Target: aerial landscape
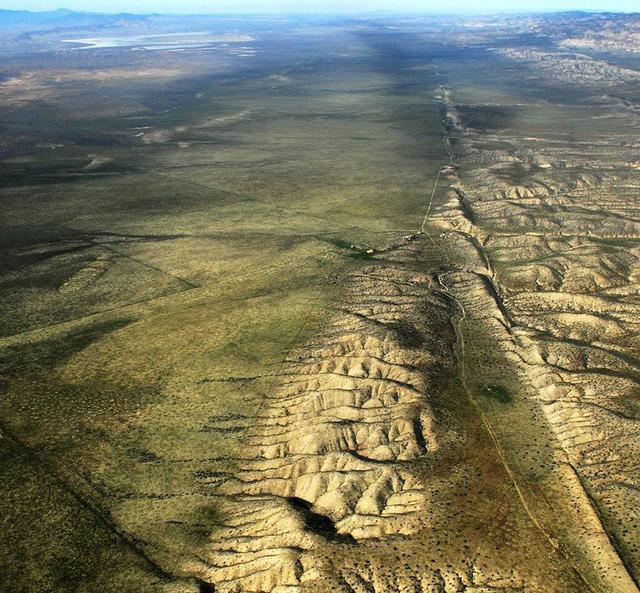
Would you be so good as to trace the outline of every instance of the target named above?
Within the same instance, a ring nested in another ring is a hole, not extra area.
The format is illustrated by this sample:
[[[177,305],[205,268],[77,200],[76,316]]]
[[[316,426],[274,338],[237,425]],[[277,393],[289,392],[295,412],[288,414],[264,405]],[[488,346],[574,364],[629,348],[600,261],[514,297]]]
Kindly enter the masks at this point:
[[[640,13],[575,11],[484,14],[408,12],[282,12],[174,14],[164,10],[137,12],[0,9],[0,593],[640,593]]]

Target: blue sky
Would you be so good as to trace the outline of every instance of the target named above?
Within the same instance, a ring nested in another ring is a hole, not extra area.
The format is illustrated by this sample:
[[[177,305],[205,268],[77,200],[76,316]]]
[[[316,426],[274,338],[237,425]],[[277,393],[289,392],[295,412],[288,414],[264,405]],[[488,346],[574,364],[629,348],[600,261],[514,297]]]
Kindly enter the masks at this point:
[[[191,0],[186,2],[178,0],[0,0],[0,8],[30,10],[50,10],[62,7],[71,9],[107,12],[138,12],[205,13],[228,12],[345,12],[381,11],[458,12],[539,11],[574,10],[640,11],[640,0],[524,0],[520,2],[513,0],[448,0],[444,1],[396,0],[314,0],[303,2],[291,0]]]

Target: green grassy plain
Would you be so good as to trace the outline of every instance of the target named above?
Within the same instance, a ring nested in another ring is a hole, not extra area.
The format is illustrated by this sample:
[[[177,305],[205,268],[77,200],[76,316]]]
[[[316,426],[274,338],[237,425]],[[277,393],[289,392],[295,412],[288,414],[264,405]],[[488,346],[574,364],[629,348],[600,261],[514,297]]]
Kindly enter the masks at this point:
[[[0,537],[4,575],[21,591],[143,591],[188,572],[182,560],[201,545],[219,519],[212,495],[218,482],[233,470],[230,459],[241,450],[244,432],[291,349],[324,324],[343,291],[341,276],[372,261],[366,251],[419,228],[425,200],[443,156],[442,132],[433,94],[436,81],[427,55],[395,57],[406,41],[399,35],[391,47],[378,46],[375,34],[354,34],[338,28],[330,34],[301,26],[284,48],[281,37],[264,35],[256,57],[210,65],[172,59],[171,66],[180,70],[180,77],[49,83],[46,100],[1,107],[9,114],[0,188],[3,215],[0,293],[2,397],[0,407],[5,486],[2,490],[5,526]],[[86,52],[88,62],[75,65],[82,73],[101,68],[99,52]],[[132,58],[122,50],[108,50],[117,65],[129,68]],[[16,541],[30,568],[27,576],[14,558]],[[33,523],[34,509],[46,508],[44,520]]]

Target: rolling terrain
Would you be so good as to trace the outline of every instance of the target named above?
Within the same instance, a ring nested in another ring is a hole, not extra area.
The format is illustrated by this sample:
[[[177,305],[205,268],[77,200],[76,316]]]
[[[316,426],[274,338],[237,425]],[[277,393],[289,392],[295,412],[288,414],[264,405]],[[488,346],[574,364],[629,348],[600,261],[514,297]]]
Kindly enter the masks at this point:
[[[3,210],[0,261],[0,441],[1,468],[0,592],[331,593],[633,593],[640,582],[640,416],[638,314],[640,287],[639,136],[640,82],[636,16],[572,14],[494,18],[183,17],[73,14],[0,13],[0,198]]]

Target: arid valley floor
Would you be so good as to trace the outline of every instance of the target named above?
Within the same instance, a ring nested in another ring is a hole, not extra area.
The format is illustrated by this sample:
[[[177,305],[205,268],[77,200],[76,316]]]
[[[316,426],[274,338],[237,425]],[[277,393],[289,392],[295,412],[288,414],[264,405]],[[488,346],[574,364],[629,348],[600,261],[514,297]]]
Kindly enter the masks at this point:
[[[638,593],[640,580],[640,16],[579,14],[495,17],[197,17],[0,13],[0,592],[11,593]]]

